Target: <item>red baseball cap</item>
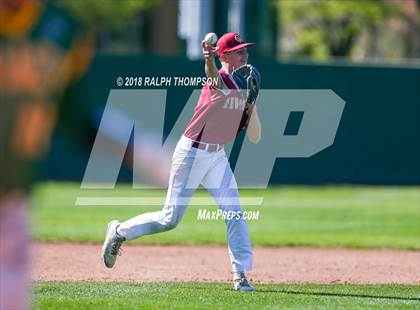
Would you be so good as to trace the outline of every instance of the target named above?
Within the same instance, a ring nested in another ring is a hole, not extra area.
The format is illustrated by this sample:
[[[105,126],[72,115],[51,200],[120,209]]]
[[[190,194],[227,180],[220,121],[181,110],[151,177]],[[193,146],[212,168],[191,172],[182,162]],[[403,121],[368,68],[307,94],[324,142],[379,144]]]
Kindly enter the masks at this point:
[[[234,32],[224,34],[222,37],[221,36],[217,42],[217,48],[218,48],[217,52],[219,57],[224,53],[226,52],[230,52],[249,46],[256,44],[254,43],[247,43],[242,40],[239,34]]]

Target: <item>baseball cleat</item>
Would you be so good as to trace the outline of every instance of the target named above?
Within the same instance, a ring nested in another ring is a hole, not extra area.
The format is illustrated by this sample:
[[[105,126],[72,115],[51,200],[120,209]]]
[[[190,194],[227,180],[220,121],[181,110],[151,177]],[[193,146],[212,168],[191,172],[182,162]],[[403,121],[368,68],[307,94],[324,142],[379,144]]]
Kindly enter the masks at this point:
[[[116,219],[108,223],[106,237],[102,249],[102,255],[103,261],[106,267],[111,268],[114,266],[118,254],[123,241],[126,239],[118,235],[117,230],[120,223]]]
[[[243,276],[234,279],[233,282],[234,286],[234,290],[239,291],[255,291],[256,289],[250,284],[244,274]]]

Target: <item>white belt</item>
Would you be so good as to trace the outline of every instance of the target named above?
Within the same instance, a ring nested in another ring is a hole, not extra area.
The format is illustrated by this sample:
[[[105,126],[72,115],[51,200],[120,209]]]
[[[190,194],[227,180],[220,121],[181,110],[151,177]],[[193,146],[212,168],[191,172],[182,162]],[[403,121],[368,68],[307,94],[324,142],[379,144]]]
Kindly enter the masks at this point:
[[[185,136],[181,137],[187,142],[189,147],[191,147],[207,151],[208,152],[216,152],[221,150],[224,146],[224,144],[214,144],[197,141],[191,139]]]

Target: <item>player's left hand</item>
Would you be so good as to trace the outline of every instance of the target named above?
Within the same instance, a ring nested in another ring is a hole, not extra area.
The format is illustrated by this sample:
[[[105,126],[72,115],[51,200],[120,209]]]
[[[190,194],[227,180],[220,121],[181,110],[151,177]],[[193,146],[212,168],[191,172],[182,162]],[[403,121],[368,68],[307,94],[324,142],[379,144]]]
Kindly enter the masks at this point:
[[[254,104],[258,96],[261,85],[261,77],[259,72],[253,65],[247,64],[233,71],[232,76],[235,81],[240,89],[246,89],[246,93],[247,103]]]
[[[258,96],[261,85],[261,77],[259,72],[254,66],[248,65],[250,66],[250,70],[249,74],[247,78],[247,89],[248,91],[247,102],[251,103],[255,103],[256,100]]]

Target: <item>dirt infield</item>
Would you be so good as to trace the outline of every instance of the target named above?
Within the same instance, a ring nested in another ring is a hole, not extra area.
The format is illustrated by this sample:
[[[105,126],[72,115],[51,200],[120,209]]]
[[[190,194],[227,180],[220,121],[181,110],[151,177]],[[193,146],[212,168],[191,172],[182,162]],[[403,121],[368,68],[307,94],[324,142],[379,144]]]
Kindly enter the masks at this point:
[[[139,282],[170,281],[225,282],[231,279],[230,266],[226,248],[222,246],[186,246],[182,245],[166,246],[125,245],[123,255],[118,258],[116,266],[112,269],[108,269],[103,266],[100,255],[101,245],[69,243],[36,243],[33,248],[32,280],[48,281],[117,281]],[[250,278],[257,283],[347,283],[364,284],[385,283],[420,284],[420,252],[392,250],[361,250],[314,248],[275,248],[255,247],[254,271],[250,274]]]

